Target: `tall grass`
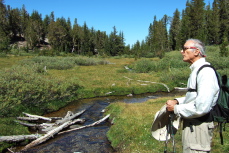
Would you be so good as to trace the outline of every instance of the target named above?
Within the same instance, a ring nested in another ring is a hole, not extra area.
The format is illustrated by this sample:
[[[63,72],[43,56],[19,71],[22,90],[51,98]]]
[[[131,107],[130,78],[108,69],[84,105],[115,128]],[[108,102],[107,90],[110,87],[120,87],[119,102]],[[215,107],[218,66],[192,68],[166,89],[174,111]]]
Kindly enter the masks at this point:
[[[108,61],[102,59],[94,58],[90,58],[81,56],[77,57],[55,57],[41,56],[37,56],[35,57],[26,59],[20,62],[22,63],[19,63],[23,66],[24,65],[31,65],[36,64],[39,66],[39,70],[46,69],[52,69],[63,70],[70,69],[76,66],[82,66],[97,65],[101,65],[108,64]]]

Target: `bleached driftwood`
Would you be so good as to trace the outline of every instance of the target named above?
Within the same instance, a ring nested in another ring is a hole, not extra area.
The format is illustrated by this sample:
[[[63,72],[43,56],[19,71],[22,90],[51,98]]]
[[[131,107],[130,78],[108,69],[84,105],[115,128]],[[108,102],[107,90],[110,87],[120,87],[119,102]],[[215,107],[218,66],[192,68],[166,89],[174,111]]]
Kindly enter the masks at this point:
[[[187,88],[175,87],[174,88],[174,89],[179,90],[184,90],[185,91],[189,89]]]
[[[73,121],[68,121],[54,129],[50,131],[46,134],[44,136],[40,137],[37,139],[33,141],[27,145],[21,150],[24,151],[25,151],[32,147],[33,147],[44,142],[55,135],[56,134],[63,129],[71,125],[76,123],[77,121],[78,123],[78,119],[77,119]]]
[[[65,117],[60,120],[58,120],[54,123],[47,123],[37,124],[27,123],[19,121],[16,121],[23,125],[30,127],[37,127],[42,128],[46,130],[48,130],[46,134],[42,136],[42,135],[28,135],[8,136],[1,136],[0,138],[0,142],[16,142],[26,140],[33,140],[33,141],[25,146],[22,150],[23,151],[25,151],[32,147],[33,147],[42,143],[46,141],[52,137],[57,134],[60,134],[76,130],[82,129],[88,127],[94,126],[101,123],[102,122],[109,118],[110,115],[108,115],[101,119],[89,125],[84,126],[77,128],[61,132],[59,132],[73,124],[81,122],[79,123],[81,123],[85,120],[81,119],[73,119],[85,112],[85,110],[82,110],[81,112],[74,114],[73,113],[69,111]],[[33,115],[26,113],[22,113],[32,118],[37,118],[42,119],[46,121],[51,121],[50,118],[42,117],[44,116]],[[52,118],[56,118],[55,117],[52,117]],[[57,118],[59,118],[60,117],[56,117]]]
[[[53,124],[49,126],[48,124],[45,124],[43,127],[45,128],[42,129],[43,132],[46,132],[46,133],[58,127],[60,124],[56,124],[56,123]],[[75,123],[81,123],[81,124],[85,122],[85,120],[84,119],[77,119],[77,120],[75,120],[74,125]],[[61,124],[64,124],[65,122]],[[66,122],[68,122],[67,120]],[[46,127],[45,125],[47,125]],[[71,121],[69,120],[69,121]]]
[[[18,120],[29,121],[35,121],[39,120],[39,118],[31,117],[17,117]]]
[[[23,114],[29,117],[34,118],[38,118],[44,120],[49,121],[53,120],[50,118],[36,115],[33,115],[26,113],[23,112]]]
[[[86,110],[85,109],[75,114],[71,113],[73,112],[68,111],[66,116],[61,120],[57,120],[56,123],[57,124],[59,125],[64,123],[65,122],[69,121],[79,116],[85,112]]]
[[[107,115],[103,118],[91,124],[84,126],[83,126],[69,130],[57,133],[60,134],[61,134],[73,131],[85,128],[94,126],[98,124],[99,124],[104,121],[110,117],[110,114]]]
[[[164,86],[165,88],[166,86],[167,91],[170,92],[170,89],[169,88],[166,84],[158,82],[144,81],[141,80],[137,80],[135,81],[147,83],[160,84]],[[127,78],[129,77],[124,76],[124,78],[128,79],[128,84],[130,84],[130,81],[134,79]]]
[[[27,123],[19,121],[15,121],[18,123],[25,126],[30,127],[36,127],[37,128],[41,126],[38,124],[31,123]]]
[[[20,135],[6,136],[1,136],[0,138],[0,142],[18,142],[26,140],[33,140],[38,138],[42,136],[37,134],[33,134],[31,135]]]

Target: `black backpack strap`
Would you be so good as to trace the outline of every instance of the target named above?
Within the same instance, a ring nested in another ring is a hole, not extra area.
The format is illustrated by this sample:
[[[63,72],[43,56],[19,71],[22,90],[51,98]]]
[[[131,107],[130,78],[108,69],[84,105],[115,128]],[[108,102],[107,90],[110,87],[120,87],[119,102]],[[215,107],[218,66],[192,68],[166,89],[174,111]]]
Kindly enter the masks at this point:
[[[196,79],[196,89],[195,89],[197,93],[197,87],[198,89],[197,82],[197,77],[199,73],[203,68],[208,67],[212,68],[214,70],[217,77],[217,79],[219,87],[220,87],[220,84],[219,77],[215,69],[212,65],[207,64],[203,65],[198,69]],[[210,122],[213,121],[213,115],[212,117],[211,112],[210,112],[205,115],[201,117],[195,118],[201,121],[206,121]]]
[[[221,85],[219,76],[216,70],[213,66],[209,65],[205,65],[201,66],[198,70],[197,73],[198,76],[198,74],[200,71],[201,70],[206,67],[208,67],[212,68],[215,72],[217,79],[219,87],[220,89],[221,87]],[[223,123],[224,125],[224,131],[225,129],[225,123],[219,122],[218,121],[219,127],[219,132],[221,141],[221,145],[222,145],[224,144],[222,130],[223,132]],[[222,84],[225,85],[227,82],[227,76],[223,76],[222,79]],[[222,89],[223,87],[227,89],[225,89],[223,90],[228,91],[229,89],[225,87],[227,86],[222,86]],[[197,77],[196,78],[196,89],[197,87]],[[211,118],[212,117],[210,114],[210,118],[207,119],[207,120]],[[202,118],[206,119],[207,118],[203,117]],[[208,113],[209,114],[212,112]],[[201,117],[199,118],[201,119]]]
[[[219,87],[220,87],[220,80],[216,70],[212,65],[206,64],[204,65],[203,65],[198,69],[197,74],[198,75],[201,70],[206,67],[208,67],[212,68],[215,72],[217,79]],[[196,92],[197,90],[197,76],[196,78]]]

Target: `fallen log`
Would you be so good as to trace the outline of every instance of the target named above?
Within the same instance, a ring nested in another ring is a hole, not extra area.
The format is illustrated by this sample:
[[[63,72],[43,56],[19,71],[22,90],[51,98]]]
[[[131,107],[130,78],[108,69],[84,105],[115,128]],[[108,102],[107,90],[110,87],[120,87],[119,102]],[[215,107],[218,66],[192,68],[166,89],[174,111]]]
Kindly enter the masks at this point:
[[[85,112],[86,110],[85,109],[75,114],[71,113],[73,112],[68,111],[65,117],[61,120],[58,120],[54,123],[58,125],[59,125],[71,120],[79,116]]]
[[[44,124],[44,125],[45,128],[40,131],[42,131],[47,133],[47,132],[52,130],[58,127],[58,124],[53,124],[49,126],[45,127],[45,125],[49,125],[48,124]],[[74,121],[76,122],[73,124],[77,123],[81,123],[81,124],[86,121],[83,119],[78,119]],[[67,120],[66,122],[68,122]],[[42,125],[43,125],[43,124],[42,123]]]
[[[60,120],[64,118],[60,117],[48,117],[51,118],[53,120]]]
[[[65,123],[50,131],[46,134],[44,136],[40,137],[37,139],[33,141],[27,145],[21,150],[24,151],[25,151],[32,147],[33,147],[44,142],[55,135],[56,134],[63,129],[79,121],[78,120],[77,118],[76,120],[72,121],[65,122]]]
[[[40,118],[30,117],[17,117],[18,120],[29,121],[38,121],[39,119]],[[52,120],[60,120],[64,118],[61,117],[48,117]]]
[[[31,117],[17,117],[18,120],[29,121],[35,121],[39,120],[39,118]]]
[[[187,88],[175,87],[173,88],[177,90],[182,90],[187,91],[189,89]]]
[[[33,115],[26,113],[23,112],[23,114],[29,117],[34,118],[38,118],[44,120],[49,121],[53,120],[50,118],[36,115]]]
[[[73,131],[85,128],[94,126],[98,124],[99,124],[104,121],[110,117],[110,114],[107,115],[103,118],[91,124],[84,126],[83,126],[69,130],[60,132],[57,134],[61,134]]]
[[[18,142],[26,140],[33,140],[38,138],[42,136],[37,134],[33,134],[31,135],[20,135],[6,136],[1,136],[0,138],[0,142]]]
[[[19,121],[15,121],[18,123],[25,126],[29,127],[33,127],[37,128],[41,126],[39,124],[27,123]]]

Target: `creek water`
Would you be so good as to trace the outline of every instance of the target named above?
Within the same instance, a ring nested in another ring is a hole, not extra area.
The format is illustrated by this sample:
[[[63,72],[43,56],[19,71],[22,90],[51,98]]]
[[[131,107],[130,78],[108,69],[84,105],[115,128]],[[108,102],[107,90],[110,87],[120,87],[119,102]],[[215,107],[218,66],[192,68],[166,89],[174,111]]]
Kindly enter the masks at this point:
[[[112,153],[116,152],[111,146],[109,141],[106,136],[110,126],[111,126],[108,121],[104,121],[98,125],[91,127],[86,128],[61,134],[54,137],[44,143],[30,149],[25,152],[27,153]],[[84,99],[73,102],[58,111],[47,114],[44,116],[51,117],[62,117],[66,115],[67,111],[71,111],[74,113],[78,112],[84,109],[87,110],[78,118],[83,118],[87,121],[82,125],[87,125],[99,120],[103,117],[103,110],[111,103],[116,102],[135,103],[139,103],[147,101],[149,99],[155,99],[160,97],[175,96],[173,95],[179,96],[185,93],[181,91],[173,91],[169,93],[165,92],[150,93],[138,95],[134,95],[130,97],[124,96],[118,96],[104,97],[88,99]],[[80,125],[74,125],[69,128],[74,128]]]

